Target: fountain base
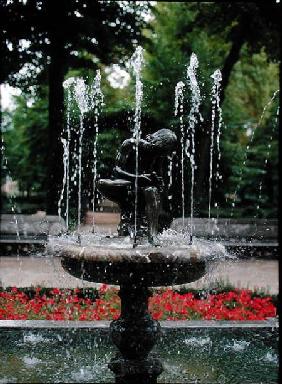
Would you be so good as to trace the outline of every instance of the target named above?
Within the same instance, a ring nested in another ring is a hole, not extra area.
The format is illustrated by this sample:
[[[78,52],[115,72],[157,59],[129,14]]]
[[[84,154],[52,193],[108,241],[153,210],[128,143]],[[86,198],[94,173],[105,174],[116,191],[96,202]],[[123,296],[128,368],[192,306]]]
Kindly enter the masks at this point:
[[[153,384],[157,383],[157,377],[162,373],[163,369],[162,365],[160,361],[157,357],[150,356],[146,359],[142,360],[131,360],[125,359],[121,356],[118,356],[109,363],[109,367],[115,374],[115,382],[118,384]]]
[[[159,322],[152,319],[148,311],[148,300],[151,295],[150,290],[139,281],[134,284],[125,284],[121,285],[119,293],[121,300],[121,314],[119,319],[113,321],[110,326],[110,332],[113,343],[118,347],[120,353],[110,362],[109,367],[114,373],[116,378],[116,382],[121,384],[136,383],[156,383],[158,375],[164,370],[159,359],[149,353],[161,334],[161,330]]]
[[[115,375],[116,383],[125,384],[152,384],[157,383],[157,378],[163,370],[161,362],[151,351],[161,334],[159,321],[153,320],[148,310],[148,301],[151,294],[149,287],[158,286],[176,285],[191,282],[199,279],[206,273],[207,255],[212,256],[213,252],[210,247],[200,248],[196,246],[181,246],[181,244],[173,245],[157,248],[149,245],[135,248],[124,247],[124,242],[121,242],[122,247],[118,248],[119,243],[115,243],[115,247],[111,246],[111,239],[105,239],[103,245],[99,246],[66,245],[59,247],[62,265],[67,272],[76,277],[88,281],[111,284],[120,286],[119,295],[121,299],[121,316],[116,320],[112,321],[110,328],[111,339],[120,352],[109,362],[109,367]]]

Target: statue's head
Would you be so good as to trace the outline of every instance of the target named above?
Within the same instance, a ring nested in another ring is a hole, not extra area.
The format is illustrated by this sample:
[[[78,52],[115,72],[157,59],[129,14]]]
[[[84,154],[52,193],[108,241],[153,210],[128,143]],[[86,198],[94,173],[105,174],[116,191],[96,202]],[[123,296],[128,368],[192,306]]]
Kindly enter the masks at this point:
[[[155,149],[163,153],[168,153],[172,151],[175,147],[177,142],[177,138],[175,134],[175,133],[168,129],[161,129],[159,130],[146,136],[146,141],[150,142],[153,145]]]

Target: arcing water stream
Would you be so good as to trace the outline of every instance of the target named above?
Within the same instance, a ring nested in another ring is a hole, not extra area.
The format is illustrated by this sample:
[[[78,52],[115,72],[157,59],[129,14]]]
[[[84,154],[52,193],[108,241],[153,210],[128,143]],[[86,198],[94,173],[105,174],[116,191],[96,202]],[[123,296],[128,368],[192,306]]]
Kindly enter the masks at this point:
[[[276,130],[278,126],[278,123],[280,106],[278,105],[275,116],[274,117],[272,127],[272,133],[269,139],[270,140],[268,144],[267,145],[267,150],[266,157],[264,160],[263,168],[264,167],[265,169],[267,165],[269,160],[271,147],[272,147],[272,142],[275,128]],[[262,198],[262,191],[263,183],[262,179],[259,183],[259,187],[258,202],[257,202],[255,218],[257,218],[260,208],[260,206]]]
[[[192,243],[193,233],[193,226],[194,204],[194,185],[195,163],[195,128],[198,123],[203,121],[203,118],[200,112],[200,108],[201,98],[200,90],[197,79],[197,70],[199,63],[197,56],[193,52],[190,58],[190,63],[187,69],[187,77],[188,83],[191,93],[191,102],[190,111],[188,117],[188,127],[190,134],[190,138],[187,138],[185,150],[187,155],[190,160],[191,170],[191,182],[190,205],[190,237]]]
[[[134,240],[134,246],[136,246],[137,236],[137,225],[138,203],[138,186],[139,164],[139,143],[141,136],[141,108],[143,96],[143,85],[141,79],[141,74],[142,66],[144,61],[143,56],[143,47],[138,46],[132,57],[130,62],[135,76],[135,104],[134,125],[133,136],[135,140],[136,151],[135,162],[135,211]]]
[[[100,110],[101,105],[102,107],[103,101],[103,95],[101,91],[101,75],[99,70],[97,70],[96,76],[92,85],[90,94],[91,100],[91,107],[94,111],[94,118],[95,136],[93,150],[93,166],[92,170],[93,178],[92,208],[93,212],[92,231],[93,233],[95,230],[95,220],[94,216],[95,208],[95,194],[96,190],[97,172],[97,146],[99,131],[99,126],[98,121]]]
[[[76,101],[80,111],[79,139],[78,154],[78,207],[77,218],[78,226],[80,226],[81,218],[81,203],[82,189],[81,191],[82,183],[82,149],[83,151],[82,142],[85,128],[84,123],[84,116],[87,111],[88,113],[88,109],[87,90],[86,85],[83,79],[78,78],[75,84],[74,89],[74,93]]]
[[[232,205],[230,217],[232,218],[234,213],[235,203],[236,205],[237,195],[241,184],[243,173],[244,168],[245,170],[246,162],[247,162],[249,149],[253,141],[256,130],[258,126],[260,126],[261,122],[262,122],[264,117],[267,110],[273,102],[279,92],[278,88],[273,94],[270,100],[265,105],[258,121],[253,128],[251,134],[250,139],[245,151],[244,156],[244,160],[240,170],[240,174],[239,181],[237,184],[233,195],[234,195],[232,202]],[[278,112],[279,114],[279,109]]]
[[[217,153],[216,176],[217,180],[220,177],[219,172],[219,162],[221,157],[220,148],[220,138],[223,119],[222,121],[222,111],[220,105],[220,89],[222,78],[221,72],[218,68],[211,76],[214,82],[212,88],[212,93],[211,91],[212,97],[211,101],[212,103],[212,115],[211,132],[210,155],[210,162],[209,185],[209,197],[208,216],[210,219],[211,215],[211,200],[212,192],[213,170],[213,163],[214,141],[214,136],[216,133],[216,143]],[[218,127],[215,133],[215,126],[216,114],[218,114]]]
[[[185,188],[184,167],[184,139],[185,141],[184,124],[183,118],[184,108],[183,104],[184,102],[184,90],[185,84],[181,81],[179,82],[178,82],[175,88],[175,116],[179,115],[180,126],[181,136],[181,186],[182,208],[182,224],[184,229],[185,206]]]
[[[67,92],[67,115],[66,128],[62,135],[61,140],[63,147],[63,156],[64,170],[63,183],[58,206],[58,214],[62,217],[62,203],[65,195],[65,215],[67,228],[69,228],[69,211],[70,189],[70,180],[76,184],[76,177],[78,177],[77,208],[77,223],[79,228],[81,220],[81,207],[82,185],[82,174],[83,168],[82,164],[83,144],[83,137],[85,129],[84,122],[84,117],[87,112],[94,111],[94,121],[95,135],[93,147],[93,165],[92,169],[93,181],[93,192],[92,201],[93,213],[95,209],[95,197],[97,173],[97,146],[99,131],[99,126],[98,122],[100,111],[103,101],[103,95],[101,91],[101,75],[99,70],[97,70],[93,83],[88,87],[82,78],[69,78],[64,83],[64,87]],[[70,108],[74,98],[80,111],[80,121],[78,133],[78,141],[74,145],[74,173],[70,169],[70,154],[71,132],[71,112]],[[93,218],[93,232],[94,230],[94,216]],[[70,177],[71,172],[73,177]]]

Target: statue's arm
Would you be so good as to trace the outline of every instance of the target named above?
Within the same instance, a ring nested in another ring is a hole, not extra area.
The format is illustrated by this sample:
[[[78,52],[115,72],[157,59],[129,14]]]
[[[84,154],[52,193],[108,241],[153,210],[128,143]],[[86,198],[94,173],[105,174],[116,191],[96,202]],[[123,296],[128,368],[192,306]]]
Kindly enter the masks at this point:
[[[117,176],[127,180],[132,181],[135,177],[135,175],[123,170],[123,169],[120,168],[120,166],[116,166],[114,169],[114,172]]]
[[[128,172],[126,169],[128,169],[128,162],[134,162],[135,156],[135,151],[136,139],[131,138],[124,141],[121,146],[120,151],[117,157],[117,164],[114,170],[114,175],[117,177],[133,182],[135,181],[136,177],[135,173]],[[141,174],[137,176],[139,181],[140,181],[140,185],[147,185],[152,182],[149,174]],[[143,139],[140,139],[139,144],[139,149],[143,150],[149,147],[150,143]]]
[[[129,150],[134,150],[135,152],[136,139],[132,138],[128,139],[126,139],[122,144],[120,150],[121,155]],[[138,145],[140,149],[150,150],[153,146],[153,144],[152,144],[147,141],[143,139],[140,139]]]
[[[117,166],[122,167],[124,167],[125,166],[132,151],[134,143],[134,140],[132,139],[126,139],[122,144],[119,151],[118,151],[116,159]]]
[[[136,149],[135,150],[136,140],[132,138],[128,139],[126,139],[122,144],[118,153],[117,154],[116,161],[117,167],[123,169],[128,167],[128,162],[132,160],[128,160],[131,159],[135,157]],[[149,149],[151,145],[150,144],[149,142],[143,139],[140,139],[139,144],[139,150],[144,150]]]
[[[121,177],[127,180],[131,181],[135,180],[136,176],[137,175],[126,171],[125,171],[118,166],[117,165],[114,169],[115,174],[116,174]],[[150,180],[149,176],[151,176],[148,174],[142,174],[138,175],[138,178],[144,178],[148,180],[148,181]]]
[[[152,144],[147,141],[143,139],[140,139],[139,142],[139,147],[146,150],[149,150],[153,148],[153,144]]]

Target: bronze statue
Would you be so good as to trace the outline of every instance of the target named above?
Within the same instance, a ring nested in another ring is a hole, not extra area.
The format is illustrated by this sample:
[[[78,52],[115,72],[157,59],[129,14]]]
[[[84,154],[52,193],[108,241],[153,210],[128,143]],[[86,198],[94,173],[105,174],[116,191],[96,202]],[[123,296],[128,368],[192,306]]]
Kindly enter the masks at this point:
[[[163,161],[175,149],[177,138],[175,134],[169,129],[162,129],[139,140],[138,151],[137,199],[136,232],[137,238],[147,236],[150,242],[156,244],[155,236],[165,228],[168,228],[172,220],[169,204],[163,177]],[[102,195],[111,200],[119,204],[121,211],[121,220],[118,229],[119,236],[133,235],[135,232],[135,198],[136,166],[136,139],[131,138],[124,141],[117,156],[117,162],[111,179],[100,179],[98,182],[98,188]]]

